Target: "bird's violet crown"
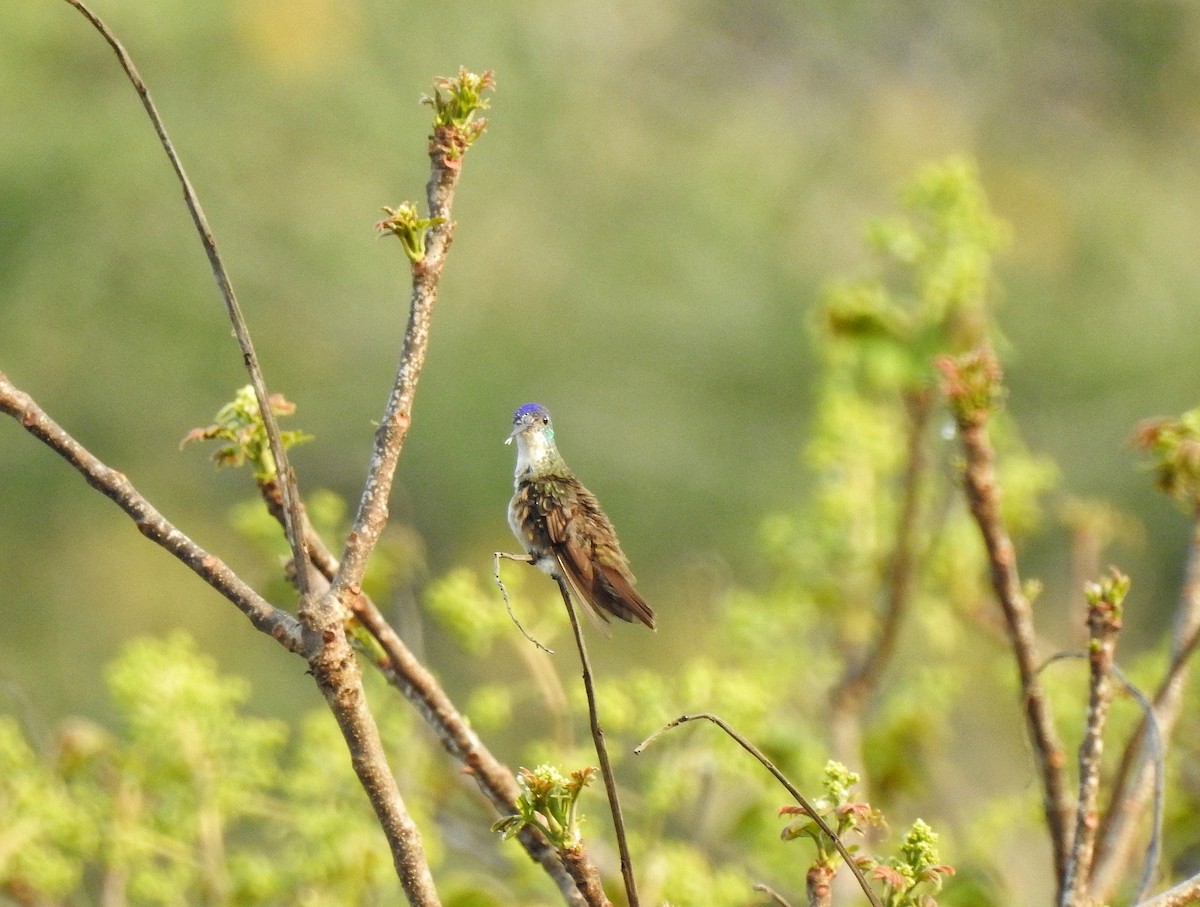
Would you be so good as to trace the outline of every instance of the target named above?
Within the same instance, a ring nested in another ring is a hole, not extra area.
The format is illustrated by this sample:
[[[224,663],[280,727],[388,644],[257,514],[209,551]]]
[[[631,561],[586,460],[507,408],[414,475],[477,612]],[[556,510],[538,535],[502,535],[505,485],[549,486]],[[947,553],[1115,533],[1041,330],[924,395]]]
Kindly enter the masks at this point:
[[[514,423],[521,421],[524,417],[542,414],[548,415],[548,410],[540,404],[531,402],[523,405],[517,409],[514,415]]]

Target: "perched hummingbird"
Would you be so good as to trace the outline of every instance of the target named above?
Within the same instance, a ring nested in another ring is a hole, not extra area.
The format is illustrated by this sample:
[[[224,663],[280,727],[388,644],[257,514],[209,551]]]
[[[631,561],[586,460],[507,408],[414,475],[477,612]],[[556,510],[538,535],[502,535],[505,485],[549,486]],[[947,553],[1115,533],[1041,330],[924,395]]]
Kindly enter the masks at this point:
[[[634,588],[635,581],[611,523],[594,495],[578,481],[556,448],[549,410],[534,402],[521,406],[513,417],[513,429],[505,443],[517,442],[515,493],[508,507],[509,525],[534,564],[553,577],[565,579],[578,600],[601,621],[609,622],[609,614],[627,622],[640,621],[654,630],[655,614]]]

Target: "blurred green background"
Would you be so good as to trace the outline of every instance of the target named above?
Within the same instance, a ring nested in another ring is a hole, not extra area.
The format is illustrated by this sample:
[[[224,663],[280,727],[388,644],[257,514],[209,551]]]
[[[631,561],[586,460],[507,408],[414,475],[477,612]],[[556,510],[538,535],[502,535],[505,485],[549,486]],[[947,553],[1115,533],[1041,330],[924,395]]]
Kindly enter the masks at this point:
[[[893,209],[896,190],[921,164],[959,151],[974,156],[994,207],[1012,225],[1012,244],[1000,261],[1010,403],[1032,448],[1059,461],[1066,492],[1108,499],[1141,522],[1143,538],[1113,554],[1134,578],[1129,645],[1159,641],[1181,572],[1187,521],[1152,491],[1126,440],[1139,419],[1196,405],[1200,275],[1200,10],[1181,2],[990,3],[561,3],[215,2],[96,2],[137,61],[188,168],[230,268],[271,386],[300,406],[292,424],[318,436],[294,454],[302,489],[330,488],[354,501],[395,366],[407,303],[407,268],[399,247],[372,234],[380,206],[423,197],[428,112],[415,103],[436,75],[493,68],[498,81],[488,133],[469,155],[457,203],[458,228],[392,508],[431,577],[458,563],[488,569],[492,550],[513,547],[504,518],[514,455],[502,445],[514,407],[533,398],[552,408],[563,453],[611,514],[663,627],[658,635],[623,633],[596,656],[609,667],[705,644],[703,614],[724,580],[753,580],[759,523],[805,497],[800,459],[815,368],[807,322],[824,286],[870,267],[861,239],[866,219]],[[0,5],[0,368],[98,456],[126,473],[167,517],[261,586],[278,570],[235,532],[229,514],[250,493],[246,476],[214,471],[199,448],[177,449],[245,380],[223,311],[176,184],[136,97],[103,42],[65,2]],[[0,426],[0,678],[10,702],[47,728],[58,715],[106,712],[98,671],[131,636],[183,626],[230,671],[250,676],[262,711],[294,715],[317,701],[299,663],[267,640],[12,422]],[[1063,532],[1050,527],[1024,564],[1045,581],[1042,627],[1065,646],[1080,638]],[[467,667],[426,631],[424,646],[453,691]],[[417,609],[403,595],[393,606],[419,641]]]

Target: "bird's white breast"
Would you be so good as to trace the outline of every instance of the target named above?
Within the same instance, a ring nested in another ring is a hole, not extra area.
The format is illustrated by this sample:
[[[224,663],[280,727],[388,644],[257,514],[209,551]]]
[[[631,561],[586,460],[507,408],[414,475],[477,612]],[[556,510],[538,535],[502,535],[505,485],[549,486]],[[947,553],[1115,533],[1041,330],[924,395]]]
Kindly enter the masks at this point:
[[[517,458],[515,472],[515,477],[518,482],[523,477],[535,471],[550,457],[553,442],[540,432],[534,432],[517,436]]]

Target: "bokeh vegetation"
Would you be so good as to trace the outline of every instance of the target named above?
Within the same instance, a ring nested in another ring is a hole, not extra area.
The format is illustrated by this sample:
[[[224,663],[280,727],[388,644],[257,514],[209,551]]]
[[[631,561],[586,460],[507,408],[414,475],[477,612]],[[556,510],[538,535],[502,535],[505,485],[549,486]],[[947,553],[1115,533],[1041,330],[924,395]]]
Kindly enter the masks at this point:
[[[512,630],[489,579],[491,550],[511,546],[503,520],[512,456],[501,444],[512,407],[532,397],[553,408],[565,456],[604,499],[663,624],[658,635],[625,633],[597,646],[606,728],[619,741],[645,895],[679,903],[744,904],[751,880],[798,886],[805,858],[779,840],[779,797],[727,742],[691,729],[633,761],[628,746],[683,709],[712,708],[736,723],[796,777],[815,785],[832,745],[824,719],[828,689],[870,639],[896,520],[907,392],[929,380],[930,355],[999,329],[1009,385],[1000,444],[1008,517],[1041,592],[1039,625],[1057,647],[1080,647],[1083,596],[1069,551],[1076,521],[1097,514],[1134,586],[1127,608],[1126,659],[1149,672],[1180,577],[1187,522],[1151,488],[1125,443],[1140,418],[1195,406],[1194,339],[1200,332],[1195,85],[1200,14],[1173,2],[997,7],[757,4],[436,7],[186,3],[101,7],[135,55],[172,129],[229,259],[272,385],[300,406],[296,424],[318,438],[294,453],[303,488],[318,489],[325,526],[345,521],[338,499],[355,497],[398,344],[406,286],[392,246],[370,240],[376,213],[423,181],[421,86],[463,63],[497,70],[501,91],[487,140],[473,156],[457,213],[460,224],[393,510],[397,518],[373,592],[510,764],[591,765],[572,666],[543,658]],[[43,2],[0,9],[0,121],[21,124],[0,138],[1,368],[198,539],[287,601],[276,558],[285,549],[245,501],[245,479],[213,472],[177,442],[244,382],[204,261],[139,107],[104,48],[66,6]],[[221,804],[237,802],[235,863],[269,840],[258,800],[322,767],[303,796],[342,803],[338,816],[284,817],[289,830],[344,818],[358,792],[334,785],[335,746],[295,665],[252,636],[230,609],[136,533],[51,456],[11,426],[0,434],[4,710],[5,758],[27,769],[43,804],[67,795],[35,766],[71,741],[57,722],[77,713],[89,771],[142,750],[120,668],[186,643],[144,643],[117,659],[131,639],[181,626],[254,692],[204,676],[216,701],[190,707],[202,721],[236,704],[250,742],[212,741],[276,760]],[[902,829],[922,815],[942,831],[943,856],[960,869],[945,903],[1031,902],[1049,883],[1010,663],[973,616],[988,606],[979,545],[945,481],[925,504],[940,521],[899,658],[864,727],[861,754],[870,795]],[[547,883],[490,835],[475,803],[406,732],[403,759],[443,876],[468,904],[486,879],[511,878],[510,899]],[[566,650],[568,638],[551,586],[518,574],[509,589],[532,635]],[[175,810],[201,810],[188,765],[121,769]],[[1169,856],[1185,866],[1195,845],[1196,778],[1176,769]],[[42,833],[68,854],[96,854],[96,831],[65,814]],[[1050,689],[1067,720],[1082,715],[1081,679],[1059,666]],[[588,844],[605,857],[604,811],[594,791],[582,795]],[[370,835],[308,828],[295,841],[348,836],[353,857],[384,853]],[[78,867],[46,858],[50,884],[70,887]],[[872,219],[920,169],[895,218]],[[381,712],[407,728],[405,706],[380,692]],[[963,151],[976,160],[929,171],[922,164]],[[1194,725],[1177,744],[1181,767],[1198,746]],[[951,477],[952,445],[937,452],[938,477]],[[111,662],[112,698],[94,681]],[[486,854],[470,867],[443,852]]]

